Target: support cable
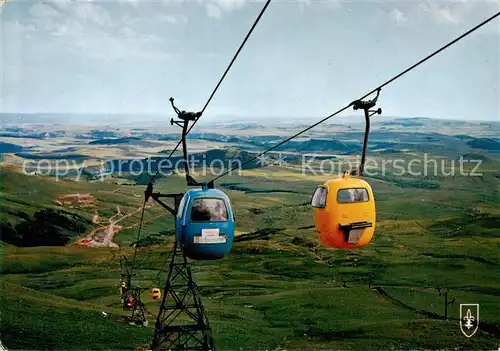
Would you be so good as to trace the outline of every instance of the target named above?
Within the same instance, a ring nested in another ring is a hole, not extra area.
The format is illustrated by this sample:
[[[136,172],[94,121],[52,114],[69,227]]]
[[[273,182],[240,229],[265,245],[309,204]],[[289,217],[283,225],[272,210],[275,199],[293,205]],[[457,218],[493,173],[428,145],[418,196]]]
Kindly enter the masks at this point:
[[[131,267],[129,274],[132,275],[136,260],[138,246],[140,238],[142,228],[146,202],[147,202],[146,197],[145,199],[142,208],[141,218],[136,239],[134,253],[133,259]]]

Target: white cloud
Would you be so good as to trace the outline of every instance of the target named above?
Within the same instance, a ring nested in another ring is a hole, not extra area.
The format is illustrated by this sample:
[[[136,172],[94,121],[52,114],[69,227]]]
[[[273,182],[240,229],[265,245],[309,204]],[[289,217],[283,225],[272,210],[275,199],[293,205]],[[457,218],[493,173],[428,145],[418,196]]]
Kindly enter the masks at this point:
[[[331,10],[331,9],[335,9],[334,10],[339,8],[342,7],[342,1],[340,0],[325,0],[323,1],[318,1],[313,3],[317,4],[315,3],[320,4],[324,7]]]
[[[52,34],[55,36],[59,36],[68,38],[70,37],[77,40],[84,35],[84,26],[79,22],[70,18],[66,18],[63,23],[56,26]]]
[[[167,15],[161,14],[157,19],[161,22],[171,23],[172,24],[177,22],[177,21],[176,17],[171,15]]]
[[[430,2],[424,3],[419,3],[420,10],[426,15],[431,18],[435,21],[442,24],[455,24],[461,21],[463,14],[469,10],[465,8],[468,3],[463,3],[447,4],[443,5],[438,3]]]
[[[221,18],[222,16],[222,11],[219,7],[212,3],[207,3],[206,6],[207,13],[208,17],[215,18]]]
[[[37,2],[32,5],[29,10],[29,14],[34,17],[40,18],[47,17],[56,18],[54,17],[59,17],[60,13],[52,7],[46,4],[41,2]]]
[[[217,18],[217,19],[222,17],[224,13],[228,13],[234,11],[242,9],[249,0],[198,0],[197,3],[205,7],[208,17]],[[251,2],[256,2],[255,0]]]
[[[72,12],[75,17],[80,19],[84,21],[93,22],[100,25],[107,26],[111,25],[112,23],[109,13],[101,6],[97,4],[88,2],[86,3],[82,2],[78,2],[78,5],[74,5],[70,8],[72,8]]]
[[[122,24],[130,26],[136,26],[140,21],[140,17],[134,16],[130,14],[126,13],[122,16]]]
[[[123,27],[120,32],[125,36],[128,37],[135,37],[137,34],[134,30],[129,27]]]
[[[29,14],[40,23],[48,23],[47,19],[54,20],[59,20],[70,17],[78,19],[85,22],[89,22],[105,26],[111,25],[112,23],[109,13],[100,5],[95,3],[78,1],[64,0],[56,0],[44,3],[42,2],[36,2],[31,5],[29,10]]]
[[[68,7],[73,5],[73,1],[71,0],[57,0],[59,1],[54,1],[50,3],[62,9],[67,9]]]
[[[37,2],[29,4],[28,15],[20,21],[16,19],[2,19],[4,27],[15,40],[32,37],[37,39],[30,42],[29,46],[25,46],[26,52],[39,52],[41,56],[54,57],[65,52],[88,58],[103,60],[137,59],[144,60],[162,60],[169,59],[173,56],[164,51],[163,38],[144,29],[148,26],[142,26],[139,16],[127,17],[123,11],[114,13],[119,15],[112,20],[106,8],[97,3],[54,0],[58,2]],[[181,20],[180,17],[165,15],[163,20],[171,22]],[[158,18],[152,20],[158,22]]]
[[[295,0],[294,2],[296,3],[298,7],[300,12],[303,13],[308,9],[311,8],[316,8],[320,7],[322,11],[323,10],[339,10],[342,6],[342,4],[340,0]]]
[[[157,13],[153,18],[153,20],[162,23],[176,24],[179,23],[186,24],[188,21],[187,17],[183,15],[175,14],[171,14]]]
[[[119,3],[129,5],[135,8],[137,8],[139,4],[139,1],[137,0],[119,0]]]
[[[407,18],[405,14],[401,11],[399,9],[395,8],[396,9],[392,9],[389,13],[389,15],[398,25],[402,25],[406,23],[408,19]]]
[[[217,5],[220,9],[224,11],[229,12],[240,9],[245,5],[245,0],[230,0],[232,1],[224,0],[212,0],[213,3],[217,4]]]
[[[489,0],[480,1],[474,0],[460,0],[440,1],[424,0],[417,3],[410,1],[399,3],[397,8],[388,9],[388,16],[399,25],[406,24],[412,24],[418,26],[424,25],[425,22],[433,22],[441,25],[458,26],[466,23],[470,24],[473,21],[480,20],[492,15],[497,11],[500,1],[496,0],[493,1]]]

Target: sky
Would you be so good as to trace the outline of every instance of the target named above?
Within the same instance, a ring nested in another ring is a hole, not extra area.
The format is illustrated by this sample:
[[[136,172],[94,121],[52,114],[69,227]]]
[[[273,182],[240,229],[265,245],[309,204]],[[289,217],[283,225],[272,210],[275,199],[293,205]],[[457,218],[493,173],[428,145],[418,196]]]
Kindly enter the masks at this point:
[[[27,113],[84,113],[173,114],[168,99],[174,97],[179,109],[200,111],[263,6],[264,1],[230,0],[165,0],[161,1],[121,0],[63,0],[45,1],[7,0],[1,8],[0,112]],[[273,0],[204,115],[204,119],[216,119],[223,116],[262,119],[280,117],[303,118],[305,122],[324,117],[353,101],[483,20],[500,11],[500,1],[369,1]],[[385,115],[407,117],[426,117],[473,120],[500,120],[500,21],[499,17],[384,89],[378,102]]]

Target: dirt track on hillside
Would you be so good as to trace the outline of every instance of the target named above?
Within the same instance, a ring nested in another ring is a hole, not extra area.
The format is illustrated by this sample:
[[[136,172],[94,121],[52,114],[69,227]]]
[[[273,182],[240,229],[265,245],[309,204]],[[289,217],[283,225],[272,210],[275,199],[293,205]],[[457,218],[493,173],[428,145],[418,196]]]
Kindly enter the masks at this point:
[[[89,193],[85,194],[81,194],[77,193],[78,194],[68,194],[59,196],[56,200],[56,203],[61,206],[72,208],[79,207],[95,207],[95,200],[93,196]]]
[[[73,245],[87,247],[113,247],[117,249],[118,245],[112,241],[118,233],[126,229],[131,229],[140,225],[140,220],[133,224],[128,226],[124,226],[117,224],[125,219],[135,215],[141,212],[144,206],[140,206],[131,212],[124,214],[121,210],[119,205],[117,205],[115,214],[107,219],[104,219],[100,217],[97,211],[95,211],[92,219],[92,223],[97,226],[82,238],[78,239]],[[67,207],[74,207],[75,202],[83,207],[90,204],[94,205],[95,201],[91,194],[66,194],[68,195],[60,196],[56,201],[61,205],[71,205]],[[155,220],[165,215],[166,214],[161,214],[144,221],[144,224]],[[146,205],[146,210],[154,205],[153,204],[149,205]]]

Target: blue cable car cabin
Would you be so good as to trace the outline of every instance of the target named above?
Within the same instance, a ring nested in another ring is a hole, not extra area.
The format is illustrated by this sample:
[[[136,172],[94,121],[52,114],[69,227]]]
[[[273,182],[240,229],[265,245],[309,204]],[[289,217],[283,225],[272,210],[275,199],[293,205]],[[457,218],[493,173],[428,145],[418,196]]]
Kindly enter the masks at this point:
[[[234,236],[234,218],[229,199],[222,191],[215,189],[209,189],[205,188],[190,189],[186,192],[179,204],[175,225],[177,240],[180,246],[184,248],[187,257],[197,260],[211,260],[220,259],[226,256],[231,249]]]

